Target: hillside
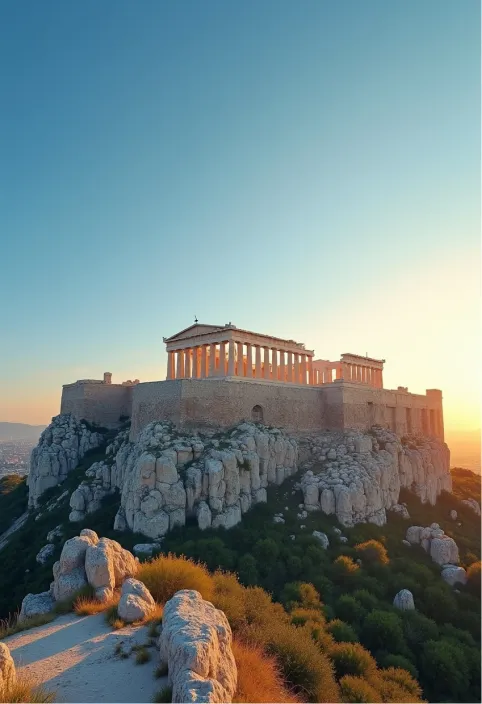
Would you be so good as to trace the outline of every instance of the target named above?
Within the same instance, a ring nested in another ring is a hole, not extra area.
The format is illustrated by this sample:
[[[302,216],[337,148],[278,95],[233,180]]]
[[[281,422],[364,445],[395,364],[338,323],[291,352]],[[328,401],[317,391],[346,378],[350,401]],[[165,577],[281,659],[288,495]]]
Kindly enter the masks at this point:
[[[185,438],[161,425],[162,446],[156,451],[156,434],[147,433],[138,447],[127,441],[127,427],[118,433],[75,423],[64,432],[61,420],[52,426],[52,438],[84,437],[84,450],[80,462],[59,483],[35,495],[36,506],[29,509],[25,480],[4,480],[0,488],[0,532],[23,515],[26,522],[10,536],[1,550],[0,597],[0,619],[18,610],[26,594],[49,590],[54,562],[58,561],[64,542],[86,527],[132,551],[136,544],[151,542],[153,553],[172,553],[205,564],[212,575],[219,569],[236,574],[243,589],[263,588],[292,623],[312,634],[304,645],[293,640],[296,657],[300,648],[314,649],[309,657],[335,656],[336,642],[353,644],[354,651],[342,657],[367,659],[367,669],[398,667],[419,681],[425,700],[480,702],[480,517],[463,500],[480,500],[480,476],[463,469],[453,469],[450,476],[440,478],[452,491],[442,490],[433,506],[405,488],[396,493],[397,511],[377,511],[374,522],[347,523],[346,512],[325,514],[316,506],[308,512],[306,478],[327,477],[340,492],[348,491],[351,473],[364,471],[359,458],[384,459],[373,470],[381,481],[395,482],[391,452],[375,449],[363,455],[364,447],[376,448],[385,443],[381,431],[346,440],[356,444],[352,455],[335,437],[341,460],[335,460],[328,444],[313,444],[315,461],[296,470],[290,469],[265,489],[267,502],[258,503],[244,513],[240,522],[229,529],[200,524],[197,511],[185,512],[185,525],[171,525],[168,534],[154,542],[128,529],[114,530],[115,518],[137,479],[150,480],[151,452],[155,451],[165,477],[193,492],[191,479],[201,476],[199,487],[217,475],[218,497],[233,494],[236,476],[244,477],[257,456],[252,450],[224,483],[218,475],[223,465],[210,457],[229,459],[231,445],[248,441],[239,429],[192,441],[195,448],[199,445],[198,458],[179,469],[166,463],[175,450],[188,460],[190,451]],[[451,586],[442,579],[440,567],[420,545],[406,543],[408,526],[441,526],[435,530],[457,544],[461,566],[467,569],[468,583]],[[350,694],[345,687],[341,701],[418,701],[400,694],[387,694],[379,679],[368,677],[366,694]],[[405,446],[389,435],[385,445],[400,456],[438,458],[438,446],[428,450],[420,439]],[[429,482],[439,475],[424,473],[412,474],[413,485],[424,499],[436,496]],[[288,448],[279,431],[260,427],[254,435],[266,445],[273,435],[273,448]],[[287,685],[294,686],[301,701],[323,701],[316,693],[306,694],[303,683],[287,668]],[[394,598],[403,590],[409,590],[415,602],[415,611],[403,611],[394,606]],[[92,507],[71,510],[81,487],[96,493]],[[336,678],[363,674],[363,665],[342,665]],[[258,626],[256,642],[269,649],[266,643],[271,626]],[[217,603],[237,623],[232,603],[220,595]],[[210,474],[204,478],[198,466],[205,451]],[[36,556],[47,543],[51,546],[41,565]],[[145,502],[146,492],[140,488],[139,499],[134,492],[132,501]],[[51,445],[42,446],[51,459]],[[294,447],[288,466],[299,449]],[[159,484],[163,492],[171,485]]]
[[[41,434],[46,427],[45,425],[32,425],[20,423],[0,422],[0,442],[4,441],[19,440],[31,440],[37,442]]]

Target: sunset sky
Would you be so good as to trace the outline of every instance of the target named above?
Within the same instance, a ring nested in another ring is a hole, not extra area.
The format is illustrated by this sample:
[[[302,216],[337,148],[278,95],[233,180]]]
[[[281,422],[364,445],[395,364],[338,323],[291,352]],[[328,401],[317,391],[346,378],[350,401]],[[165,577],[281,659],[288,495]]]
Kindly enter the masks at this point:
[[[0,64],[2,68],[2,108],[0,112],[0,231],[1,235],[0,420],[47,424],[59,411],[61,384],[113,372],[113,382],[128,379],[155,380],[165,378],[166,356],[162,340],[198,320],[212,324],[234,323],[239,327],[302,341],[321,358],[337,360],[344,351],[386,358],[384,386],[424,393],[427,388],[443,389],[446,430],[480,427],[480,4],[474,0],[288,0],[138,0],[3,1],[0,5]]]

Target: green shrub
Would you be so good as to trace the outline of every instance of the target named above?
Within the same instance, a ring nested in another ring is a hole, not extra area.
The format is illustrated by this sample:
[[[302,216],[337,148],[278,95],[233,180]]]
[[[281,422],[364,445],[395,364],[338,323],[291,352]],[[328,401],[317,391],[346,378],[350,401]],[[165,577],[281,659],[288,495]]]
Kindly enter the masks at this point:
[[[421,670],[423,674],[425,691],[431,701],[441,702],[445,701],[464,702],[469,700],[467,696],[469,687],[469,669],[462,649],[443,638],[437,641],[431,640],[424,644],[421,660]]]
[[[377,668],[375,660],[367,650],[359,643],[348,643],[336,643],[329,653],[334,665],[337,678],[339,679],[345,675],[363,676],[368,677],[375,674]]]
[[[417,654],[428,640],[436,640],[438,636],[438,628],[436,623],[431,619],[415,610],[411,610],[401,612],[402,628],[405,640],[410,648]]]
[[[165,686],[157,692],[154,696],[152,700],[154,704],[170,704],[172,701],[172,686]]]
[[[144,664],[150,661],[152,656],[149,652],[146,647],[141,647],[137,650],[135,658],[135,663],[139,665]]]
[[[358,589],[353,592],[352,596],[368,611],[376,609],[379,605],[379,599],[372,593],[365,589]]]
[[[381,542],[372,539],[355,546],[355,550],[363,562],[370,564],[388,564],[389,560],[387,551],[385,547]]]
[[[327,624],[326,629],[333,637],[336,642],[358,642],[358,636],[354,629],[350,625],[340,619],[336,619],[331,621]]]
[[[423,597],[423,602],[421,605],[423,612],[437,623],[443,623],[451,621],[454,618],[457,611],[457,604],[451,588],[447,583],[443,582],[436,585],[428,587],[424,592]]]
[[[341,693],[342,701],[347,702],[373,704],[381,703],[383,701],[376,689],[369,684],[364,678],[356,676],[346,675],[339,682]]]
[[[338,618],[352,625],[361,623],[367,614],[367,610],[363,607],[359,601],[352,596],[345,594],[340,596],[335,605],[335,613]]]
[[[477,561],[470,565],[467,570],[467,590],[471,593],[480,598],[481,594],[481,562]]]
[[[385,650],[395,653],[402,653],[406,650],[406,646],[404,638],[401,619],[397,614],[379,610],[375,610],[369,614],[364,620],[360,639],[363,644],[373,652],[380,650]]]
[[[257,563],[253,555],[249,553],[247,553],[240,558],[238,562],[237,571],[240,581],[246,586],[253,586],[258,582],[259,578],[257,567]]]
[[[401,655],[386,652],[381,656],[377,654],[377,658],[379,665],[383,668],[397,668],[405,670],[415,679],[418,679],[418,673],[417,669],[409,659]]]

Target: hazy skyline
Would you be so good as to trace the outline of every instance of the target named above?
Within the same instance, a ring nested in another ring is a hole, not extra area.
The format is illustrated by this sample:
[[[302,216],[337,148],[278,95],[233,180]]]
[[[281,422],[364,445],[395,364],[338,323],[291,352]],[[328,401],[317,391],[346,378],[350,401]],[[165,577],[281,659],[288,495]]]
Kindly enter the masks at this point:
[[[112,371],[114,382],[136,377],[143,381],[165,378],[166,358],[162,338],[190,325],[196,313],[201,322],[235,325],[304,342],[319,358],[336,359],[346,351],[386,359],[384,386],[424,393],[426,388],[442,388],[446,429],[480,426],[480,5],[474,1],[431,0],[388,3],[384,0],[204,2],[200,3],[110,0],[37,3],[29,0],[8,0],[0,6],[0,57],[3,70],[3,108],[0,114],[0,226],[2,236],[0,386],[0,420],[41,424],[58,413],[62,384]]]

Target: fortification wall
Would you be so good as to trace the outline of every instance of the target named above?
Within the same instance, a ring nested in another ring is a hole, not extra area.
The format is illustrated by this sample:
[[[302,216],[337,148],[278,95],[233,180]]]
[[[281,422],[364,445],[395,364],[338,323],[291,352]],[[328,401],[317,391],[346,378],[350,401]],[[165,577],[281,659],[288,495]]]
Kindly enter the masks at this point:
[[[323,427],[323,404],[319,387],[298,386],[242,379],[210,379],[183,379],[139,384],[134,388],[132,415],[131,440],[135,439],[142,428],[152,420],[169,420],[181,427],[227,427],[248,420],[256,419],[253,413],[254,406],[260,406],[262,415],[258,418],[265,424],[279,427],[291,432],[307,432],[317,430]]]
[[[419,433],[436,436],[441,440],[444,440],[442,397],[440,390],[428,390],[426,395],[412,394],[405,390],[391,390],[375,388],[348,382],[334,382],[331,386],[322,387],[327,420],[332,422],[326,425],[327,429],[339,429],[339,419],[342,415],[342,429],[368,430],[372,425],[380,425],[388,428],[401,436],[407,433]]]
[[[119,384],[110,384],[82,382],[63,386],[60,413],[70,413],[78,420],[83,419],[107,427],[116,427],[121,416],[131,416],[133,386],[127,386]]]

